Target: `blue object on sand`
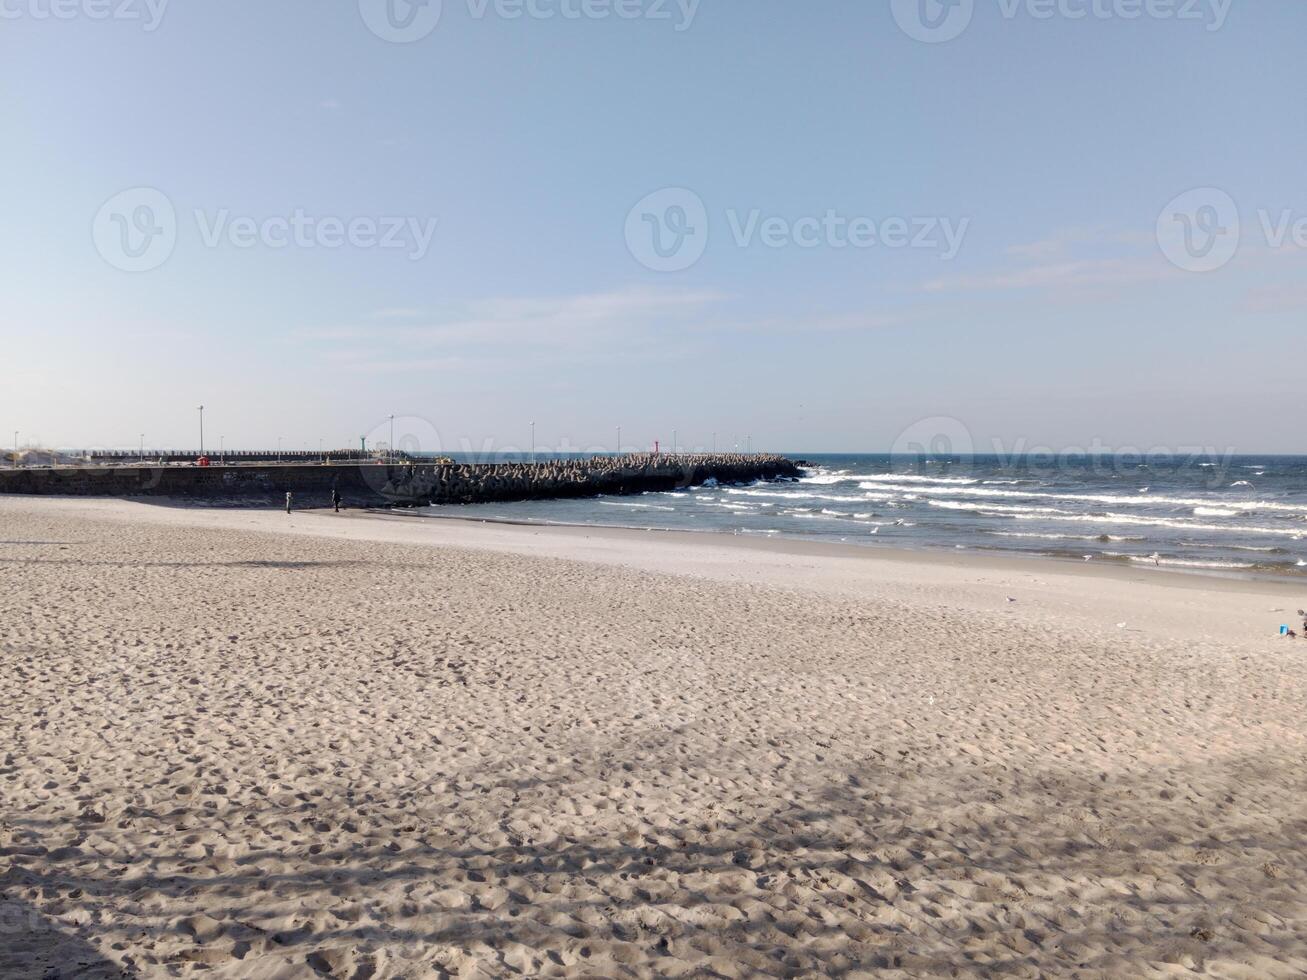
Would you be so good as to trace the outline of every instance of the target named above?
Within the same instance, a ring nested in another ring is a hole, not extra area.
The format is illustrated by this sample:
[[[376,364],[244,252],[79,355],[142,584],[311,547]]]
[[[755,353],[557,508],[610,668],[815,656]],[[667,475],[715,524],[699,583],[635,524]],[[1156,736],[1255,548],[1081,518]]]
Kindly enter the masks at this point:
[[[1289,629],[1288,625],[1284,625],[1282,624],[1280,628],[1280,635],[1283,636],[1288,634]]]

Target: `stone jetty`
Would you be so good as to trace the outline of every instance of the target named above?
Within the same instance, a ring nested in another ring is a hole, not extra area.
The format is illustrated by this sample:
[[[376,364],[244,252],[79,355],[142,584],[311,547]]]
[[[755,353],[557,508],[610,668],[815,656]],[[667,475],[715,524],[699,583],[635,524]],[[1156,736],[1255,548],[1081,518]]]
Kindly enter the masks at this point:
[[[766,454],[645,454],[522,463],[458,463],[447,460],[429,461],[280,464],[244,463],[233,465],[100,465],[0,469],[0,493],[130,497],[167,497],[238,506],[280,505],[287,491],[295,495],[297,507],[327,506],[334,489],[349,507],[414,506],[569,498],[675,490],[711,482],[740,483],[801,477],[800,465],[784,457]]]

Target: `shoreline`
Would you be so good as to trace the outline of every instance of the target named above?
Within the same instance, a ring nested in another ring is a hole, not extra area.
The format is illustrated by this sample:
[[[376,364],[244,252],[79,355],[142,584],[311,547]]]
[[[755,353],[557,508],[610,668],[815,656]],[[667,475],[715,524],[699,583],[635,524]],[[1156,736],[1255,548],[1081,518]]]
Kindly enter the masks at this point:
[[[1149,566],[1146,562],[1113,562],[1100,559],[1090,562],[1059,555],[994,548],[946,548],[942,546],[871,543],[857,545],[781,533],[700,529],[693,530],[652,526],[641,527],[613,524],[586,524],[574,522],[535,520],[504,517],[477,517],[430,513],[418,515],[406,513],[406,509],[364,508],[364,512],[382,519],[397,517],[415,517],[421,520],[439,520],[533,528],[567,528],[596,531],[631,532],[637,534],[704,536],[717,540],[738,542],[743,547],[760,546],[766,551],[768,543],[806,545],[834,554],[856,555],[868,552],[890,558],[920,557],[927,560],[944,560],[946,556],[967,560],[992,558],[998,561],[1041,564],[1051,562],[1067,567],[1106,573],[1128,573],[1135,571],[1155,575],[1296,586],[1300,581],[1307,594],[1307,576],[1279,575],[1271,572],[1230,569]]]
[[[129,501],[104,499],[0,496],[0,518],[11,508],[50,510],[111,522],[256,532],[270,535],[416,546],[439,552],[476,552],[568,561],[696,579],[836,597],[941,605],[983,614],[999,609],[1018,618],[1052,616],[1056,624],[1110,634],[1143,629],[1167,638],[1218,639],[1232,643],[1283,644],[1278,625],[1296,626],[1295,611],[1307,605],[1307,588],[1288,581],[1076,562],[1045,558],[944,551],[918,551],[783,538],[686,531],[495,522],[482,518],[433,518],[400,511],[347,510],[337,514],[328,509],[294,511],[209,508],[186,501]]]

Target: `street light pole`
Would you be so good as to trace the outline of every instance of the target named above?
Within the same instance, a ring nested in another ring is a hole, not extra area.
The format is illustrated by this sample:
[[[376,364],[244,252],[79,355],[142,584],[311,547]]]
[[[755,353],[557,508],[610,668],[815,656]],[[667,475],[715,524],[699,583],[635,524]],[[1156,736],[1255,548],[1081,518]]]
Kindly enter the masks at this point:
[[[621,440],[621,427],[620,425],[616,427],[617,440],[616,453],[619,457],[622,453]]]
[[[280,464],[282,456],[282,443],[283,439],[279,435],[278,440],[277,460]]]
[[[203,454],[204,443],[203,418],[204,406],[200,405],[198,408],[199,414],[199,446],[200,454]]]
[[[19,455],[18,451],[19,439],[19,430],[14,430],[14,448],[13,465],[15,469],[19,467]]]
[[[225,436],[220,435],[220,460],[224,466],[225,464]]]
[[[677,430],[673,428],[672,439],[672,454],[676,456],[677,450]]]
[[[388,450],[389,456],[389,461],[393,463],[395,458],[394,445],[394,420],[395,416],[392,413],[389,417],[390,425],[390,442]]]
[[[534,420],[530,422],[531,436],[531,463],[534,465],[536,461],[535,436],[535,428],[536,424]]]

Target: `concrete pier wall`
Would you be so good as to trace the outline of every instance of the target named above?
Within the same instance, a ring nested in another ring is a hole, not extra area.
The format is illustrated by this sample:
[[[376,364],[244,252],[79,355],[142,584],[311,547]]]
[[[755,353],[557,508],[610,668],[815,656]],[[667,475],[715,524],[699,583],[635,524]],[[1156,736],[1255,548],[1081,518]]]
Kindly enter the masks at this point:
[[[347,506],[412,506],[561,498],[671,490],[715,481],[729,483],[798,477],[802,472],[798,465],[782,456],[752,455],[634,456],[519,464],[388,464],[358,463],[324,465],[134,466],[95,466],[0,469],[0,493],[18,494],[129,497],[170,497],[237,506],[281,506],[286,492],[293,492],[297,507],[327,506],[333,489],[338,490]]]

